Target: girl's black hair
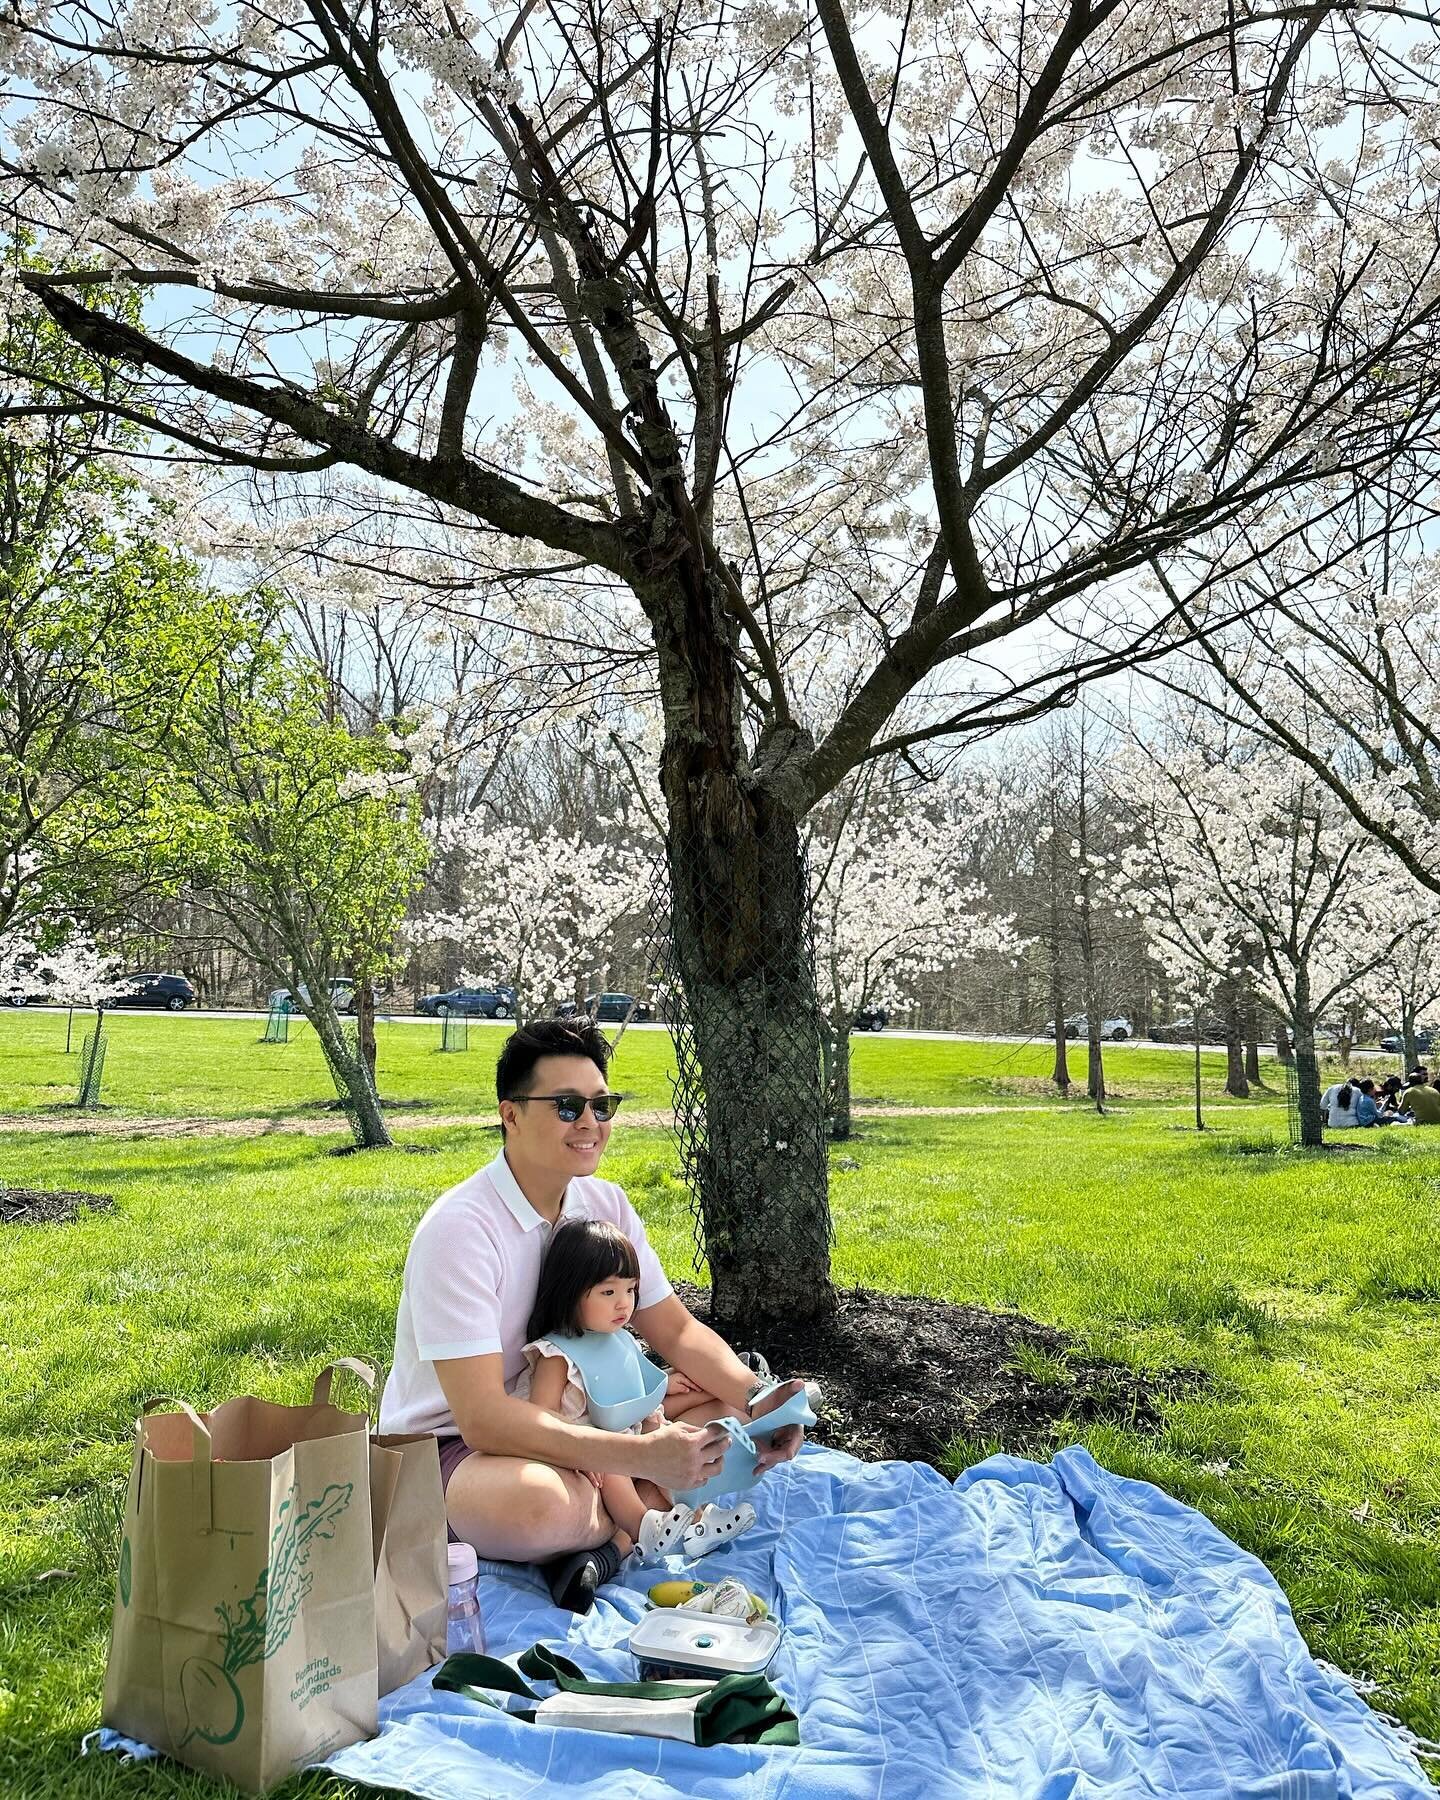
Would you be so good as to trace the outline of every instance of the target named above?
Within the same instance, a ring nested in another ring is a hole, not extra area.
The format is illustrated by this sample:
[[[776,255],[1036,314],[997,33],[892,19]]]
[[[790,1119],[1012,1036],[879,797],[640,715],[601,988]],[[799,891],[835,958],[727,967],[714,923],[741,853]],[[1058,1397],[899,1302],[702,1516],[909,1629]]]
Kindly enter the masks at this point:
[[[528,1341],[555,1335],[580,1336],[582,1329],[579,1319],[580,1304],[588,1290],[612,1278],[640,1279],[638,1256],[633,1244],[616,1226],[606,1221],[579,1220],[559,1226],[553,1235],[543,1261],[534,1305],[526,1329]]]
[[[1347,1082],[1339,1091],[1337,1095],[1337,1104],[1343,1110],[1348,1110],[1353,1096],[1353,1089],[1351,1084]]]
[[[1376,1084],[1373,1078],[1367,1077],[1359,1081],[1358,1086],[1361,1092],[1368,1097],[1373,1097],[1376,1090]]]

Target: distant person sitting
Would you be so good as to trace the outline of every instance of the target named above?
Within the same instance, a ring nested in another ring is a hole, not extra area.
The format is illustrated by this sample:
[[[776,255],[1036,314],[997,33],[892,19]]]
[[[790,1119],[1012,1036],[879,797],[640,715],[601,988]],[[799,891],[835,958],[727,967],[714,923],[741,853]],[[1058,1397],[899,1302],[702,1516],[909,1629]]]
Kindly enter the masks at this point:
[[[1362,1123],[1359,1113],[1359,1103],[1362,1097],[1359,1084],[1347,1082],[1327,1090],[1321,1100],[1322,1120],[1332,1130],[1358,1128]],[[1435,1096],[1440,1101],[1440,1093]],[[1440,1123],[1440,1113],[1436,1120]]]
[[[1358,1083],[1358,1097],[1356,1101],[1356,1113],[1359,1126],[1363,1128],[1380,1126],[1382,1119],[1378,1101],[1376,1084],[1373,1079],[1366,1077]]]
[[[1400,1076],[1389,1076],[1379,1090],[1378,1101],[1382,1116],[1392,1116],[1398,1113],[1404,1085]]]
[[[1400,1108],[1401,1112],[1410,1116],[1420,1125],[1440,1125],[1440,1093],[1429,1085],[1424,1071],[1418,1069],[1410,1072]]]

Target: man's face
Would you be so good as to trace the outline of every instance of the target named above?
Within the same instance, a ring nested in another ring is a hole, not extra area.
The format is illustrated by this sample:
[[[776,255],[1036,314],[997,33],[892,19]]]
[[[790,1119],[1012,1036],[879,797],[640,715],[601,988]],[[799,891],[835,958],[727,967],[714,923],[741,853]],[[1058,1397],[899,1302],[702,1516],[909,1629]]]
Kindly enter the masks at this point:
[[[506,1127],[506,1146],[530,1166],[568,1177],[593,1173],[608,1142],[612,1122],[598,1122],[588,1107],[572,1123],[562,1120],[552,1098],[539,1097],[569,1096],[590,1099],[610,1092],[604,1077],[588,1056],[544,1056],[536,1063],[528,1088],[530,1098],[502,1101],[499,1110]]]

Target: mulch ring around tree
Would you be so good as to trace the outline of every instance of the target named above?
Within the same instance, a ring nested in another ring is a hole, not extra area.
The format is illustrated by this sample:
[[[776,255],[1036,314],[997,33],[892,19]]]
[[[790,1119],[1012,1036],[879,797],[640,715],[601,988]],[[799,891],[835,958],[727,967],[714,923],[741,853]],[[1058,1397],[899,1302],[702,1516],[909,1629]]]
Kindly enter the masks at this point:
[[[835,1317],[810,1324],[773,1328],[736,1348],[760,1350],[777,1374],[815,1379],[825,1395],[814,1440],[866,1459],[922,1460],[938,1466],[958,1436],[1024,1453],[1042,1448],[1057,1420],[1076,1426],[1102,1419],[1142,1431],[1163,1427],[1158,1401],[1204,1384],[1202,1371],[1180,1370],[1148,1375],[1114,1362],[1084,1356],[1066,1333],[1018,1314],[994,1312],[926,1297],[840,1289]],[[709,1291],[679,1282],[676,1289],[689,1309],[708,1323]],[[1024,1367],[1026,1352],[1039,1377]]]
[[[81,1212],[106,1211],[113,1210],[115,1203],[113,1195],[79,1191],[47,1190],[6,1186],[0,1182],[0,1224],[64,1223],[73,1221]]]

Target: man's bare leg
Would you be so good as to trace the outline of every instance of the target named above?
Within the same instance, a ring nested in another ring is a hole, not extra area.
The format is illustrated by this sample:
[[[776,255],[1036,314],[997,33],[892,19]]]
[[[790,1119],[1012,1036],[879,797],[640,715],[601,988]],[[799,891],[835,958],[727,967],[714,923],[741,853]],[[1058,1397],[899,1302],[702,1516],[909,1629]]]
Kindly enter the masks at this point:
[[[446,1500],[450,1525],[458,1537],[472,1545],[480,1557],[516,1562],[545,1561],[569,1551],[591,1549],[611,1540],[616,1530],[597,1489],[585,1474],[517,1458],[473,1454],[456,1465],[447,1487]]]

